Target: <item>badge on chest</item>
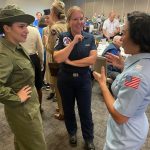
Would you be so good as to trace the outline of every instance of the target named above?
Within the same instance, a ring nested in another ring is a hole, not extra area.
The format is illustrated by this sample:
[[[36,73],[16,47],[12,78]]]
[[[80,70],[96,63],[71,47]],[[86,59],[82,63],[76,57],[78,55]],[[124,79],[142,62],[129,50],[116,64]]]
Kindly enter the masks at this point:
[[[69,37],[65,37],[64,36],[63,41],[64,46],[66,46],[72,41]]]

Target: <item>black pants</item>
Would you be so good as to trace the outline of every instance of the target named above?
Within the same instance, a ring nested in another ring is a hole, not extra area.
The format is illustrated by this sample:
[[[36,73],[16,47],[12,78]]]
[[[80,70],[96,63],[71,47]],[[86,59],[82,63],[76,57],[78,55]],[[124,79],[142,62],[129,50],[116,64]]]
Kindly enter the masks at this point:
[[[77,130],[77,126],[74,107],[75,105],[75,99],[77,102],[78,110],[80,118],[81,124],[82,134],[85,141],[88,141],[93,140],[94,136],[93,135],[93,125],[91,109],[91,89],[92,91],[91,84],[91,79],[90,72],[88,72],[84,74],[68,73],[69,72],[60,71],[58,74],[58,86],[59,90],[62,100],[63,109],[64,111],[65,123],[68,133],[71,135],[75,134]]]
[[[40,60],[37,54],[32,54],[34,55],[30,55],[30,58],[34,66],[35,72],[35,86],[37,90],[40,90],[42,88],[43,84],[42,76],[41,67]]]

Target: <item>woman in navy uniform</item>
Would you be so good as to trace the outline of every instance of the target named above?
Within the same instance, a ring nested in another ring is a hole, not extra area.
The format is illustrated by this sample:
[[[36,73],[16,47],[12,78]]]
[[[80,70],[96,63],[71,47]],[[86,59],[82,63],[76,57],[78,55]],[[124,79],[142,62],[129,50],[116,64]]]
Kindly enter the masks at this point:
[[[34,73],[34,69],[29,56],[27,52],[20,44],[20,42],[25,42],[28,32],[27,26],[34,21],[34,17],[30,15],[24,13],[24,12],[14,5],[9,5],[0,10],[0,33],[4,33],[4,37],[0,37],[0,102],[4,104],[4,107],[6,118],[11,129],[14,134],[14,140],[16,150],[46,150],[46,144],[43,131],[42,120],[39,107],[40,106],[34,80],[35,78]]]
[[[150,75],[149,77],[150,71],[149,67],[150,65],[150,17],[148,14],[136,11],[131,13],[127,15],[127,21],[124,27],[122,38],[123,42],[122,46],[126,54],[132,54],[125,60],[125,64],[123,72],[117,76],[116,80],[112,83],[112,90],[114,98],[110,93],[107,87],[106,82],[106,77],[104,71],[104,67],[101,71],[101,75],[95,72],[94,73],[95,77],[99,83],[106,105],[110,114],[111,114],[108,120],[107,127],[106,144],[105,142],[104,150],[140,150],[147,137],[148,132],[149,128],[149,125],[147,117],[145,113],[147,107],[150,102]]]
[[[61,63],[60,70],[58,74],[58,86],[62,100],[63,107],[64,111],[65,123],[70,139],[70,145],[77,145],[76,131],[77,133],[77,126],[74,108],[75,102],[76,98],[80,118],[81,122],[81,126],[83,137],[85,141],[85,144],[88,150],[94,150],[95,148],[93,142],[93,125],[91,109],[91,79],[89,66],[94,64],[96,60],[97,55],[96,54],[96,47],[94,37],[90,34],[82,31],[84,24],[84,15],[81,9],[77,6],[73,6],[68,10],[67,17],[68,27],[68,31],[61,34],[59,38],[55,47],[54,58],[56,62]]]

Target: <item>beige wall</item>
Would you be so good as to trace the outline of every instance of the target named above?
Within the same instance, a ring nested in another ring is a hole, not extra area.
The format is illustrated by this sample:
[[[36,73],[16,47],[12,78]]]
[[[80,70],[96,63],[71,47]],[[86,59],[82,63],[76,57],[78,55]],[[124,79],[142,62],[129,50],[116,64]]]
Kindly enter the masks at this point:
[[[150,13],[150,0],[62,0],[65,2],[67,11],[70,6],[76,5],[80,6],[83,10],[85,12],[85,16],[91,17],[95,12],[97,15],[103,13],[107,16],[108,14],[111,10],[115,10],[116,12],[122,16],[122,15],[132,11],[134,10],[138,10],[143,11]],[[33,15],[35,15],[36,12],[39,11],[43,12],[43,9],[49,8],[53,1],[54,0],[0,0],[1,7],[2,7],[7,4],[11,4],[14,3],[21,7],[23,10]]]
[[[150,13],[150,0],[64,0],[67,9],[71,6],[76,5],[80,6],[84,11],[86,16],[90,16],[89,17],[93,16],[94,13],[98,14],[96,15],[103,13],[107,16],[108,14],[111,10],[115,10],[120,16],[124,16],[122,15],[125,14],[134,10],[137,10],[146,12]]]
[[[53,0],[0,0],[0,5],[1,5],[0,7],[3,7],[8,4],[16,4],[25,11],[25,12],[30,13],[30,14],[35,16],[35,14],[38,10],[39,11],[43,13],[43,9],[45,9],[50,8],[51,4],[52,4]]]

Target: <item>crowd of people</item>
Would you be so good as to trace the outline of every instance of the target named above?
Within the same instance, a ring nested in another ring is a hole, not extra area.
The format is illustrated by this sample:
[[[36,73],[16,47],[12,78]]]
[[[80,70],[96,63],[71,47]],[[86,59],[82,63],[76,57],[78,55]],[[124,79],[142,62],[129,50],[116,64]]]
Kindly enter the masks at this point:
[[[85,19],[84,13],[80,7],[76,6],[70,7],[65,16],[65,4],[61,1],[55,0],[49,9],[44,9],[44,15],[40,12],[36,12],[36,20],[32,15],[27,14],[15,5],[8,5],[0,10],[0,102],[4,104],[4,109],[7,121],[14,135],[15,150],[46,150],[47,146],[45,140],[41,116],[43,112],[42,105],[42,88],[45,84],[50,86],[51,92],[48,96],[48,99],[56,99],[57,103],[56,113],[54,111],[54,117],[59,120],[64,120],[65,125],[68,135],[70,145],[74,147],[77,145],[77,125],[75,113],[75,102],[77,103],[78,111],[80,119],[82,135],[85,143],[86,150],[95,150],[94,139],[94,123],[92,118],[91,103],[92,88],[91,79],[91,66],[95,63],[97,58],[96,43],[93,35],[88,31],[88,18]],[[119,23],[114,12],[110,12],[108,18],[101,24],[102,19],[100,15],[96,20],[93,16],[93,22],[97,21],[99,27],[102,26],[103,35],[108,41],[112,38],[112,41],[104,51],[102,55],[106,58],[108,63],[107,68],[101,68],[101,73],[93,72],[94,79],[98,81],[105,103],[110,114],[107,125],[106,141],[103,150],[140,150],[146,139],[149,129],[149,125],[147,117],[145,113],[147,107],[150,101],[150,88],[149,84],[150,81],[148,65],[150,62],[150,16],[144,12],[135,11],[128,14],[122,33],[122,36],[118,35],[120,31]],[[120,53],[120,47],[123,47],[126,54],[131,54],[124,60]],[[110,90],[108,87],[106,81],[108,76],[114,79]],[[105,73],[105,69],[107,69],[107,75]]]

